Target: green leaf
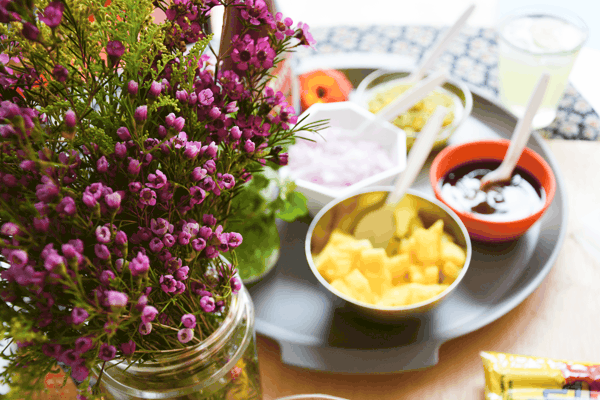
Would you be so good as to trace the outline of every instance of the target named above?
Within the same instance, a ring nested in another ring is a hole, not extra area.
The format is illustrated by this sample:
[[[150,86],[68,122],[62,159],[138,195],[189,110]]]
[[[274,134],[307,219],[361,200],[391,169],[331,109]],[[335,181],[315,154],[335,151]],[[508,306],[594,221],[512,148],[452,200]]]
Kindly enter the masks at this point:
[[[288,201],[284,203],[283,208],[275,215],[279,218],[287,222],[291,222],[303,216],[308,212],[307,205],[307,201],[306,197],[302,194],[298,192],[293,192],[288,195],[287,199]]]

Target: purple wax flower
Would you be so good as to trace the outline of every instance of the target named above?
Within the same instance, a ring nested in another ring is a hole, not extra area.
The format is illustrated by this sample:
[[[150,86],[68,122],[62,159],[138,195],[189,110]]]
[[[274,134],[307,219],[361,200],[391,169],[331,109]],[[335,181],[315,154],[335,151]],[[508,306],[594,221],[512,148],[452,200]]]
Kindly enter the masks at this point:
[[[147,272],[150,266],[150,262],[148,257],[141,252],[138,252],[137,256],[129,263],[129,268],[133,276],[138,276],[143,274]]]
[[[187,343],[192,340],[194,336],[194,332],[193,330],[188,328],[184,328],[184,329],[179,330],[177,334],[177,337],[180,342],[184,344]]]
[[[165,122],[168,127],[172,127],[174,123],[176,117],[174,113],[169,113],[165,118]]]
[[[174,121],[172,125],[176,132],[180,132],[183,130],[185,123],[185,119],[182,117],[177,117]]]
[[[107,246],[103,244],[97,244],[94,246],[94,250],[95,254],[99,259],[104,260],[108,260],[110,257],[110,252]]]
[[[75,202],[71,197],[67,196],[62,199],[60,203],[56,206],[56,210],[59,214],[63,214],[71,216],[75,214],[76,212],[76,207]]]
[[[166,137],[167,133],[168,133],[166,128],[162,125],[159,125],[158,129],[158,133],[161,138],[162,138]],[[166,146],[166,143],[163,143],[161,146],[161,150],[162,148],[162,146]],[[165,153],[168,154],[168,153],[169,152]]]
[[[64,10],[64,4],[60,2],[51,2],[45,9],[43,15],[38,13],[39,20],[43,22],[48,26],[53,29],[59,26],[61,22]]]
[[[115,240],[115,244],[120,247],[121,247],[127,244],[128,240],[126,233],[123,231],[119,231],[116,233]]]
[[[192,247],[194,250],[199,252],[203,250],[206,246],[206,242],[204,239],[200,238],[195,238],[197,239],[192,240]]]
[[[64,82],[67,80],[69,73],[66,67],[63,66],[59,64],[56,64],[53,69],[52,74],[56,80],[60,82]]]
[[[107,300],[108,304],[114,309],[115,308],[122,308],[126,306],[128,302],[128,296],[124,293],[117,291],[113,291],[111,290],[106,292]]]
[[[213,233],[212,229],[210,227],[202,226],[199,230],[198,235],[202,238],[206,240],[210,239]]]
[[[152,324],[148,322],[148,323],[141,323],[138,329],[139,333],[143,335],[147,335],[151,333],[152,329]]]
[[[199,142],[187,142],[185,146],[184,155],[186,158],[191,159],[195,158],[199,153],[201,149]]]
[[[104,187],[101,183],[97,182],[99,183],[94,183],[86,188],[85,191],[86,192],[92,195],[96,200],[100,199],[103,193]]]
[[[213,297],[205,296],[203,296],[200,301],[200,305],[204,312],[210,313],[210,312],[214,311],[215,307],[215,302]]]
[[[112,280],[114,280],[116,277],[114,273],[112,271],[108,270],[103,270],[100,276],[100,282],[105,285],[108,286]]]
[[[194,186],[190,188],[190,205],[194,206],[194,205],[202,203],[206,197],[206,191],[201,188],[197,186]]]
[[[188,278],[189,268],[188,266],[183,266],[175,271],[174,276],[178,281],[183,281],[187,279]]]
[[[208,115],[211,119],[215,119],[219,117],[221,114],[221,112],[219,108],[217,107],[212,107],[208,114]]]
[[[73,350],[69,349],[70,350],[66,350],[59,356],[58,361],[70,366],[77,364],[80,360],[80,358],[78,354]]]
[[[82,354],[88,351],[93,348],[93,342],[91,338],[89,337],[80,337],[75,340],[75,352],[78,354]]]
[[[237,102],[235,101],[228,103],[225,108],[227,113],[233,113],[238,111],[239,109],[239,107],[237,107]]]
[[[120,41],[116,40],[114,41],[109,41],[106,46],[106,52],[109,57],[111,61],[112,66],[115,66],[120,58],[125,52],[125,47]]]
[[[256,59],[255,66],[260,67],[267,69],[272,67],[276,54],[269,44],[269,38],[265,37],[257,39],[256,46]]]
[[[87,192],[84,192],[82,199],[83,202],[86,206],[90,208],[94,208],[96,206],[97,202],[96,198],[91,194]]]
[[[107,172],[108,170],[108,162],[105,156],[102,156],[97,162],[97,171],[103,173]]]
[[[145,188],[141,190],[140,195],[140,203],[143,205],[147,205],[154,206],[156,203],[156,193],[152,190],[148,188]]]
[[[99,243],[105,244],[110,242],[111,240],[111,233],[109,228],[104,226],[98,226],[95,231],[96,238]]]
[[[162,90],[162,84],[158,82],[154,81],[151,84],[148,94],[153,97],[158,97],[160,94]]]
[[[147,118],[148,111],[146,105],[142,105],[142,106],[137,107],[134,113],[134,119],[139,122],[144,122]]]
[[[202,105],[207,106],[212,104],[214,100],[214,98],[212,90],[208,89],[203,89],[198,95],[198,100]]]
[[[175,137],[171,138],[171,144],[172,142],[174,148],[177,149],[184,147],[187,142],[187,135],[185,132],[181,132]]]
[[[78,325],[84,322],[89,316],[88,312],[85,309],[77,307],[72,310],[72,311],[71,315],[73,324]]]
[[[149,246],[150,250],[154,253],[157,253],[161,251],[164,245],[160,238],[156,237],[150,241]]]
[[[179,294],[184,293],[186,289],[186,285],[182,282],[180,281],[176,281],[175,287],[176,287],[174,294]]]
[[[35,229],[43,233],[48,231],[50,225],[50,221],[48,217],[44,217],[40,218],[34,218],[33,222],[34,226]]]
[[[28,261],[28,253],[23,250],[14,250],[10,253],[9,260],[10,264],[14,267],[22,267],[26,265]]]
[[[127,170],[129,174],[135,176],[139,174],[141,167],[140,163],[138,160],[134,159],[130,159],[129,162]]]
[[[175,244],[176,240],[174,236],[172,234],[168,233],[164,235],[162,239],[163,244],[168,248],[170,248]]]
[[[69,244],[73,245],[75,249],[78,253],[83,253],[84,249],[84,245],[82,240],[80,239],[72,239],[74,240],[69,240],[68,243]]]
[[[215,158],[217,156],[218,148],[218,147],[215,142],[211,142],[208,146],[204,146],[206,147],[203,153],[206,156],[211,158]],[[208,170],[205,163],[204,167]],[[214,173],[209,170],[209,173]],[[208,161],[212,161],[214,160],[210,160]]]
[[[155,319],[158,314],[158,312],[156,308],[152,306],[145,306],[142,311],[141,319],[144,324],[151,322]]]
[[[215,217],[211,214],[204,214],[202,218],[202,223],[205,225],[213,226],[216,225],[217,221]]]
[[[39,34],[39,30],[35,25],[28,22],[24,22],[23,25],[22,33],[23,37],[32,41],[36,41]]]
[[[288,153],[279,153],[277,157],[277,164],[283,166],[287,165],[288,163],[288,157],[289,157]]]
[[[115,358],[117,351],[115,347],[106,343],[103,343],[100,348],[99,355],[98,353],[98,358],[105,361],[109,361]]]
[[[189,96],[187,91],[185,90],[179,90],[177,91],[176,92],[176,99],[181,102],[183,103],[187,103]]]
[[[229,247],[234,248],[238,247],[242,242],[242,235],[239,233],[235,232],[231,232],[226,234],[227,236],[227,243]]]
[[[167,177],[161,171],[157,169],[155,174],[151,173],[148,176],[146,186],[150,188],[159,189],[163,187],[167,182]]]
[[[240,138],[242,134],[242,132],[238,126],[233,126],[230,131],[230,134],[232,138],[236,140]]]
[[[134,354],[136,347],[136,343],[132,340],[129,341],[121,344],[120,347],[122,352],[124,356],[130,356],[130,355]]]
[[[20,231],[19,227],[15,223],[9,222],[5,223],[4,223],[0,229],[0,234],[2,234],[8,236],[13,236],[18,235]]]
[[[180,232],[178,236],[178,243],[183,246],[188,245],[191,237],[191,235],[187,232]]]
[[[197,103],[198,99],[198,95],[194,92],[193,92],[191,93],[190,93],[188,101],[190,105],[195,105]]]
[[[181,323],[187,328],[193,329],[196,325],[196,319],[194,315],[192,314],[184,314],[181,319]]]
[[[141,313],[145,307],[146,307],[148,302],[148,298],[147,295],[141,295],[138,300],[135,307]]]
[[[200,184],[201,187],[206,191],[210,191],[214,189],[215,187],[215,183],[211,176],[207,176]]]
[[[162,236],[168,232],[169,226],[169,222],[166,220],[162,218],[157,218],[159,219],[152,219],[151,222],[151,228],[150,228],[153,233],[158,236]]]
[[[65,114],[64,120],[67,127],[72,128],[76,126],[77,122],[77,118],[75,112],[71,109],[69,109]]]
[[[129,94],[133,96],[137,95],[139,86],[137,82],[132,80],[131,79],[128,83],[127,89]]]
[[[138,234],[141,240],[144,241],[149,241],[152,237],[152,233],[151,229],[150,229],[146,227],[139,229]]]
[[[111,194],[107,194],[104,198],[106,203],[108,207],[113,209],[117,209],[120,207],[121,201],[121,194],[117,192]]]
[[[206,257],[210,259],[217,258],[219,255],[219,251],[217,247],[212,245],[206,247],[204,253]]]
[[[171,293],[175,291],[176,289],[176,285],[177,281],[174,279],[172,275],[162,275],[159,280],[160,286],[161,284],[161,289],[166,293]]]
[[[131,139],[131,136],[128,129],[125,127],[122,127],[118,128],[116,133],[120,140],[126,141],[127,140]]]
[[[73,366],[72,365],[71,371],[71,375],[74,380],[81,382],[85,380],[89,375],[89,369],[82,363],[80,363]],[[83,398],[80,400],[84,400]]]
[[[207,174],[207,170],[200,167],[195,167],[190,176],[191,180],[197,182],[203,179]]]
[[[233,294],[237,293],[241,290],[242,286],[242,284],[240,280],[236,277],[232,277],[230,280],[230,285]]]
[[[142,187],[142,184],[139,182],[130,182],[128,186],[130,191],[133,193],[137,193],[141,191]]]
[[[234,187],[235,183],[235,179],[234,179],[233,175],[227,173],[222,176],[221,184],[222,188],[226,189],[230,189]]]
[[[118,142],[116,143],[115,144],[115,153],[118,158],[122,159],[126,157],[127,153],[127,148],[125,144],[126,143]]]
[[[253,153],[255,149],[255,144],[249,138],[244,144],[244,150],[248,153]]]

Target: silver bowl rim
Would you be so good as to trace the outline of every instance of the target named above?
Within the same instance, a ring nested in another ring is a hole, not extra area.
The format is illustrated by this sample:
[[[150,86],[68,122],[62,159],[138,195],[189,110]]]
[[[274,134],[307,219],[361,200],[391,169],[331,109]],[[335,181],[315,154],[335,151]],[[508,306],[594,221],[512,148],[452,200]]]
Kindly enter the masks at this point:
[[[464,224],[460,219],[455,212],[434,197],[429,196],[414,189],[409,189],[407,193],[421,198],[440,208],[448,214],[458,225],[463,235],[466,246],[466,260],[459,275],[452,284],[442,292],[435,296],[424,301],[407,306],[391,307],[383,307],[359,301],[336,291],[319,272],[314,264],[311,251],[311,247],[312,235],[315,227],[324,214],[339,203],[354,196],[371,192],[391,192],[394,188],[391,186],[373,186],[352,193],[344,197],[336,198],[324,206],[313,219],[309,227],[305,241],[305,255],[310,268],[314,275],[319,281],[328,291],[346,301],[355,305],[372,311],[401,312],[407,313],[412,311],[416,313],[420,309],[429,304],[438,302],[452,292],[460,283],[464,277],[471,263],[472,251],[472,246],[469,234]]]
[[[452,86],[459,90],[464,94],[465,98],[464,104],[461,103],[464,109],[461,118],[457,121],[444,129],[440,132],[439,136],[441,140],[445,140],[450,137],[453,132],[466,121],[472,111],[473,105],[473,98],[472,93],[468,86],[462,81],[449,77],[447,81],[443,84]],[[395,70],[381,69],[377,69],[365,77],[359,84],[356,89],[354,94],[356,103],[364,107],[367,102],[365,98],[366,90],[366,86],[379,77],[388,74],[399,74],[413,72],[409,69],[399,69]]]

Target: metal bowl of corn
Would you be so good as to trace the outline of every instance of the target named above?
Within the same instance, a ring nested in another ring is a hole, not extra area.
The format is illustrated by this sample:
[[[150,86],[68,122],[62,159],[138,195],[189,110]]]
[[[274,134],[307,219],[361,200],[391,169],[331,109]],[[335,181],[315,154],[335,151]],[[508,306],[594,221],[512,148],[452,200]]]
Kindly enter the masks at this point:
[[[416,103],[409,111],[396,117],[392,124],[406,132],[407,151],[410,149],[420,131],[434,111],[437,106],[444,106],[450,110],[443,123],[443,128],[440,132],[434,145],[434,149],[444,146],[449,138],[468,116],[471,112],[473,104],[472,95],[465,83],[451,79],[442,86],[436,89],[422,100]],[[375,114],[397,97],[410,88],[410,84],[399,82],[400,79],[409,75],[411,71],[398,71],[392,72],[381,70],[376,70],[363,79],[352,96],[353,100]]]

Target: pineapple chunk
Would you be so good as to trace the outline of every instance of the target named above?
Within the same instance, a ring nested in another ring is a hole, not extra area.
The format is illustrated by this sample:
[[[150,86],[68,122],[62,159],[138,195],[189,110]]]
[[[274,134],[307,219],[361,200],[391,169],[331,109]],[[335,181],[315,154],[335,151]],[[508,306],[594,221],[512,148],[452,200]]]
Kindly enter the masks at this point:
[[[443,283],[451,284],[457,278],[460,273],[462,269],[462,268],[458,266],[451,261],[446,261],[443,266],[442,269],[442,274],[444,275],[444,279]]]
[[[369,282],[365,276],[357,269],[353,269],[349,274],[345,276],[344,280],[347,285],[352,292],[352,297],[360,301],[363,301],[368,303],[372,303],[375,301],[375,297],[370,288]]]
[[[371,248],[362,250],[358,259],[358,269],[364,274],[368,273],[373,274],[382,274],[384,267],[385,261],[387,257],[384,248]]]
[[[438,267],[434,265],[426,267],[423,270],[424,279],[424,283],[429,284],[438,284],[440,280],[440,271]]]
[[[407,254],[400,254],[395,256],[388,258],[385,263],[385,268],[389,273],[392,279],[399,278],[404,279],[408,273],[408,269],[411,263],[410,256]]]
[[[466,253],[464,249],[457,245],[453,243],[449,242],[445,242],[441,244],[441,258],[445,261],[451,261],[456,265],[462,267],[466,260]]]

